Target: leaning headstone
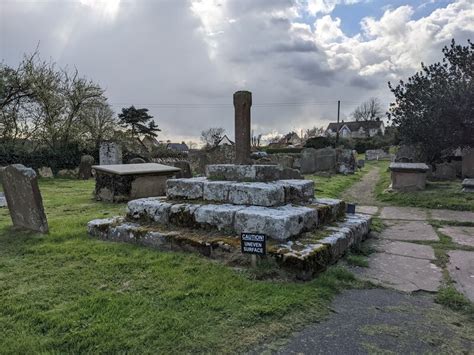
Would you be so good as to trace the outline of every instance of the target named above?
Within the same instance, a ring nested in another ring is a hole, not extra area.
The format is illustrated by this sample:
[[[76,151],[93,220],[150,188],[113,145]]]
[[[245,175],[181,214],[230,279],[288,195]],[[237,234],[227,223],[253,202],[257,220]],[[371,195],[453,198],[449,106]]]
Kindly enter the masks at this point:
[[[362,160],[358,160],[357,165],[359,169],[362,169],[365,165],[365,160],[361,159]]]
[[[38,175],[42,178],[52,178],[54,177],[52,169],[49,167],[44,167],[44,166],[38,169]]]
[[[474,148],[467,148],[463,150],[462,161],[462,174],[463,178],[474,178]]]
[[[315,172],[316,170],[316,166],[315,159],[316,149],[312,148],[306,148],[301,151],[300,165],[300,170],[302,174],[310,174]]]
[[[8,206],[11,218],[14,226],[44,233],[48,233],[48,225],[43,206],[42,199],[38,184],[37,177],[35,171],[20,164],[15,164],[7,167],[4,172],[4,181],[3,185]]]
[[[111,165],[122,164],[122,150],[120,145],[114,142],[102,142],[100,146],[99,156],[100,158],[100,165]]]
[[[92,165],[93,165],[95,161],[93,156],[89,155],[83,155],[80,162],[78,174],[78,179],[81,179],[86,180],[92,177]]]

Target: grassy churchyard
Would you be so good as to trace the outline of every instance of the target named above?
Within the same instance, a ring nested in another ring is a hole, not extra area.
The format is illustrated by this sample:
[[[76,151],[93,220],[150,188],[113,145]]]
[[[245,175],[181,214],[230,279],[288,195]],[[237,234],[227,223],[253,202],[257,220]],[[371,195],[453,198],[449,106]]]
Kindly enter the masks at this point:
[[[93,181],[58,179],[50,180],[42,179],[40,184],[50,228],[49,235],[42,235],[13,231],[7,209],[0,209],[0,333],[1,353],[64,352],[98,352],[171,353],[207,352],[220,353],[244,350],[266,339],[286,334],[299,325],[321,319],[328,314],[331,300],[338,291],[345,287],[358,285],[353,275],[339,267],[333,267],[312,282],[302,283],[256,281],[253,274],[244,270],[232,269],[196,255],[174,252],[160,252],[130,245],[96,240],[87,236],[86,223],[91,220],[123,213],[124,204],[110,204],[97,202],[92,199]]]
[[[123,214],[125,205],[96,202],[92,197],[94,180],[42,179],[40,185],[50,228],[50,234],[42,235],[12,230],[7,208],[0,209],[0,333],[1,353],[59,352],[64,353],[93,352],[109,353],[122,352],[147,353],[195,352],[230,353],[250,350],[263,343],[271,343],[311,323],[320,322],[331,314],[331,302],[342,289],[369,289],[371,284],[361,281],[342,264],[333,266],[310,282],[293,282],[271,279],[261,280],[258,276],[259,270],[251,271],[245,268],[232,268],[191,253],[162,252],[128,244],[106,242],[90,238],[85,229],[89,220]],[[316,196],[337,198],[360,181],[373,169],[379,169],[379,183],[374,187],[377,203],[409,206],[434,207],[474,210],[472,200],[445,192],[440,184],[429,184],[426,191],[412,194],[385,193],[381,186],[387,186],[386,162],[369,162],[363,170],[353,175],[307,176],[316,181]],[[431,312],[433,326],[439,323],[462,323],[474,314],[472,305],[451,286],[441,288],[436,300],[454,310]],[[373,251],[363,248],[348,255],[346,265],[368,268],[367,256]],[[441,264],[446,264],[446,252],[454,245],[446,236],[440,242],[424,243],[433,246]],[[467,323],[450,341],[448,349],[461,350],[458,339],[474,341],[468,334],[473,327]],[[375,217],[374,228],[379,233],[385,225]],[[385,332],[381,327],[376,334],[391,336],[392,328]]]

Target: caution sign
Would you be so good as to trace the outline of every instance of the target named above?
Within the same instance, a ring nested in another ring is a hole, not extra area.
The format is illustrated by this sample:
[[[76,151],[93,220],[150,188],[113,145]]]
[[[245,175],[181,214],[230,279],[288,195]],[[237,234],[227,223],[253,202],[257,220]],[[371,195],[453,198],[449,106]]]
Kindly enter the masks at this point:
[[[264,255],[266,254],[266,237],[264,234],[246,233],[241,233],[241,252],[245,254]]]

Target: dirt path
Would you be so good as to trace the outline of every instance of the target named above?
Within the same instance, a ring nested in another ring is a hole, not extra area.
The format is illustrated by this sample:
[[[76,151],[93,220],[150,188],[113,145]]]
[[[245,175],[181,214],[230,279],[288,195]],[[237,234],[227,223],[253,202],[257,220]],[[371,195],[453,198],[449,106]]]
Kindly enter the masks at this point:
[[[348,202],[353,202],[359,204],[359,205],[374,206],[380,205],[380,202],[376,201],[375,194],[375,187],[380,177],[380,172],[378,167],[373,167],[362,179],[347,190],[342,194],[342,199]]]

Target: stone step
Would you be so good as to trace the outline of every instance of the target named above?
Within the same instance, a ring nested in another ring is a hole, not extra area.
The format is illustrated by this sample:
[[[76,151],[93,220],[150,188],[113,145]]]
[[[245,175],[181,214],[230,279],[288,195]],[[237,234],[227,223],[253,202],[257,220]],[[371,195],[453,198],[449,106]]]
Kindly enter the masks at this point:
[[[206,165],[206,175],[210,180],[225,181],[254,182],[266,182],[284,179],[301,179],[303,178],[297,169],[284,168],[279,165],[245,165],[223,164]]]
[[[288,205],[270,208],[266,207],[224,204],[173,203],[159,198],[147,198],[130,201],[127,206],[127,217],[131,220],[147,222],[148,221],[166,225],[185,227],[211,228],[236,234],[243,232],[256,233],[265,233],[269,238],[284,240],[316,228],[318,224],[318,212],[316,208]]]
[[[212,181],[205,178],[193,178],[189,179],[169,179],[167,182],[167,198],[174,200],[199,200],[233,204],[238,205],[248,205],[270,207],[283,205],[288,203],[305,204],[314,197],[314,182],[310,180],[297,180],[293,179],[276,181],[267,183],[261,182]]]
[[[323,270],[330,264],[334,263],[348,251],[350,247],[364,240],[370,231],[371,217],[366,215],[349,215],[344,220],[319,230],[303,234],[300,238],[285,242],[269,240],[267,244],[267,252],[269,257],[274,259],[279,266],[293,272],[301,279],[309,279],[315,274]],[[121,217],[95,220],[88,223],[88,235],[104,240],[130,243],[167,251],[173,250],[198,252],[206,256],[218,258],[224,255],[227,260],[231,255],[237,259],[241,258],[240,249],[240,238],[236,236],[229,236],[224,233],[203,231],[199,233],[191,229],[177,229],[171,230],[165,226],[153,224],[149,225],[128,221]]]

